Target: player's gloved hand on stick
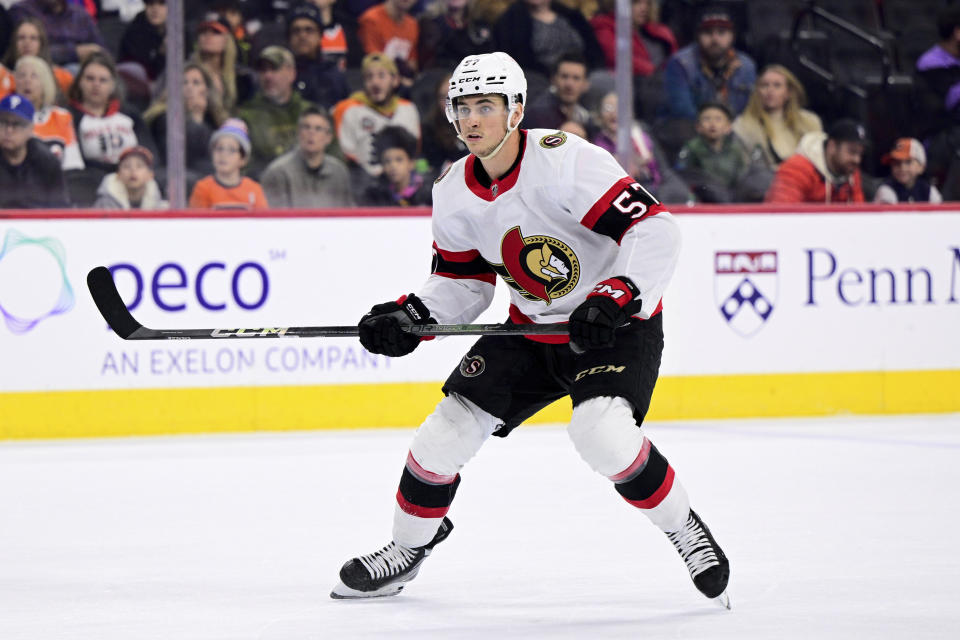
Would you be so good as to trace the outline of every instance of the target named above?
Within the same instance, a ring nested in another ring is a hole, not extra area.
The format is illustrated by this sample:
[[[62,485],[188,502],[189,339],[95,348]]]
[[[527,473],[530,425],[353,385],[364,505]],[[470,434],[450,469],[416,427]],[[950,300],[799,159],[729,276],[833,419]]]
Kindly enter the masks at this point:
[[[581,304],[571,313],[569,320],[570,347],[576,353],[583,353],[587,350],[613,347],[615,340],[615,330],[628,322],[630,317],[639,312],[642,304],[639,290],[631,280],[624,276],[616,276],[600,282]]]
[[[396,357],[402,356],[412,352],[423,338],[403,330],[402,326],[436,324],[436,320],[430,317],[429,310],[417,296],[411,293],[395,301],[374,305],[369,312],[362,317],[358,325],[360,341],[364,348],[373,353]]]

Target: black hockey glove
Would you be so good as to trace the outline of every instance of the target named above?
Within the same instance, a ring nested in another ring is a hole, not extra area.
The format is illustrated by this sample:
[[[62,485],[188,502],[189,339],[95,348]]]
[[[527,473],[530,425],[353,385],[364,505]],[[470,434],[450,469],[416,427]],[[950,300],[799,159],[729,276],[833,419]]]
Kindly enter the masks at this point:
[[[617,276],[598,283],[584,301],[571,314],[569,320],[570,347],[577,354],[583,353],[587,350],[613,347],[615,339],[615,330],[628,322],[630,317],[640,311],[642,303],[639,290],[631,280],[624,276]]]
[[[362,317],[358,325],[360,341],[364,348],[373,353],[396,357],[405,355],[413,351],[422,339],[428,339],[404,331],[401,326],[436,324],[435,320],[430,317],[429,311],[419,298],[412,293],[395,301],[374,305],[369,312]]]

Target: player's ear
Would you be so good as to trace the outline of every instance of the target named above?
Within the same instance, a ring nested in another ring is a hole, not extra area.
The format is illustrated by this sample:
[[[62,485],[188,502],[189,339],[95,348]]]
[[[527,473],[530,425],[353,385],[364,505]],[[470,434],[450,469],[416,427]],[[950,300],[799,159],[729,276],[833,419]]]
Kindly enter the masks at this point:
[[[511,128],[518,126],[522,118],[524,110],[524,106],[523,103],[517,102],[516,108],[511,117]]]

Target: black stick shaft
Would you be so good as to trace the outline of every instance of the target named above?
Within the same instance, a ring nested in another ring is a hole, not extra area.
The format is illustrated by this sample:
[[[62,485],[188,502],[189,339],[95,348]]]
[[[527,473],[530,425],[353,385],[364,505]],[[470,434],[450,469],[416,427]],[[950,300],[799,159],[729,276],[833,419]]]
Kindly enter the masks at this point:
[[[195,329],[153,329],[145,327],[134,318],[120,296],[109,269],[101,266],[93,269],[88,273],[87,284],[94,301],[104,319],[117,335],[126,340],[160,340],[277,338],[284,337],[349,337],[358,335],[358,326],[321,326]],[[516,325],[494,324],[415,325],[404,328],[408,332],[422,336],[481,335],[567,335],[567,325],[562,323]]]

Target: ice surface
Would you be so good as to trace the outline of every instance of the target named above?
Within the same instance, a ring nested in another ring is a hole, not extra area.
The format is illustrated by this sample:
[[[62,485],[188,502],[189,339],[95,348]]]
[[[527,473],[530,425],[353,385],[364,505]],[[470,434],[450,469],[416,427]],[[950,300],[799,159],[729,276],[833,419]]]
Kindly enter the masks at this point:
[[[524,426],[505,440],[493,438],[467,467],[451,515],[456,527],[403,594],[378,601],[334,601],[327,597],[343,561],[389,542],[394,496],[412,431],[334,432],[0,444],[0,639],[118,639],[535,638],[911,638],[960,638],[960,415],[899,417],[648,424],[647,433],[673,464],[698,510],[730,557],[732,611],[723,611],[698,594],[668,540],[580,461],[561,427]]]

